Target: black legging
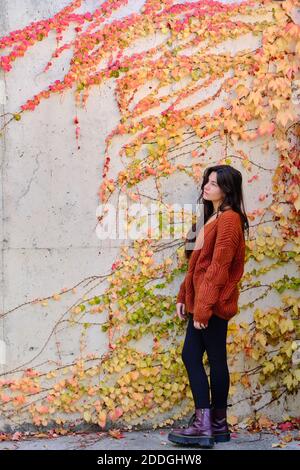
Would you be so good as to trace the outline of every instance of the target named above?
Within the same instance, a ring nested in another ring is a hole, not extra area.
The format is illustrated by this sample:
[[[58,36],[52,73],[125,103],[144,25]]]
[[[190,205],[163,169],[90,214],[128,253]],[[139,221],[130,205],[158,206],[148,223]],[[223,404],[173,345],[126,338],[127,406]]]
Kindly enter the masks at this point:
[[[209,408],[213,406],[217,408],[226,408],[230,381],[227,360],[226,342],[228,321],[214,315],[210,318],[207,328],[203,329],[195,329],[193,322],[193,315],[188,312],[188,322],[185,340],[182,351],[182,359],[188,374],[191,389],[195,405],[195,408]],[[203,364],[203,355],[206,350],[210,367],[211,402],[210,397],[208,379]]]

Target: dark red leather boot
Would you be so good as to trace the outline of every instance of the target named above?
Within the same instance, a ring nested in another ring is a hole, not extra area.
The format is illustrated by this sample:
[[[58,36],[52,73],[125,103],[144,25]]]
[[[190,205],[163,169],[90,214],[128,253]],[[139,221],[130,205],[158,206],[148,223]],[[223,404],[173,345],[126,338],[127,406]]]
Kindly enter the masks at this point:
[[[212,421],[212,430],[215,442],[226,442],[230,441],[230,433],[227,421],[227,408],[223,408],[217,409],[212,406],[212,411],[211,415]],[[195,419],[195,412],[191,417],[188,423],[188,426],[191,426]]]
[[[175,429],[169,433],[168,438],[171,442],[178,444],[183,444],[198,445],[202,447],[208,448],[212,448],[214,444],[214,440],[212,432],[211,417],[211,408],[201,408],[195,410],[195,418],[190,426],[186,428],[182,429]]]
[[[212,408],[212,430],[215,441],[216,442],[226,442],[230,441],[230,433],[227,421],[227,409],[225,408]]]

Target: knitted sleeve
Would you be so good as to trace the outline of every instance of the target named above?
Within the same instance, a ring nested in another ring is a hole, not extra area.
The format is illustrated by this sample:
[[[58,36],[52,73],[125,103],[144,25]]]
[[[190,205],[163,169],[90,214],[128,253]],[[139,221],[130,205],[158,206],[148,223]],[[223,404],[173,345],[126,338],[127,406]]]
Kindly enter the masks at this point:
[[[177,303],[185,303],[185,294],[186,290],[185,283],[185,278],[184,280],[180,286],[179,291],[177,297]]]
[[[216,238],[212,260],[210,265],[206,271],[203,279],[199,286],[195,285],[194,320],[206,325],[212,314],[212,307],[217,302],[221,288],[226,284],[229,276],[229,268],[235,254],[240,239],[241,225],[239,213],[225,213],[220,216],[221,220],[218,221]]]

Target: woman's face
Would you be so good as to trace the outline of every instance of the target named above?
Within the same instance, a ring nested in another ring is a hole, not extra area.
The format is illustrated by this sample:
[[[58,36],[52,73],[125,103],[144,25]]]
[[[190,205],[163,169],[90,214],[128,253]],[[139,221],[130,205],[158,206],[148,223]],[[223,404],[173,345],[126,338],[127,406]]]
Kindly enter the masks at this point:
[[[225,195],[217,183],[217,173],[215,172],[211,172],[209,176],[209,180],[208,181],[205,185],[204,187],[203,198],[210,201],[214,202],[218,202],[223,200]]]

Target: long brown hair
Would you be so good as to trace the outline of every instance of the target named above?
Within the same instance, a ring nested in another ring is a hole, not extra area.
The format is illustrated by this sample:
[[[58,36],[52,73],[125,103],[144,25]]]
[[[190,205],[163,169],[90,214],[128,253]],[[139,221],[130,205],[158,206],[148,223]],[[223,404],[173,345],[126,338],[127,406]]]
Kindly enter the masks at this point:
[[[242,175],[240,171],[229,165],[214,165],[216,166],[207,167],[204,172],[199,196],[196,203],[204,205],[204,225],[213,213],[214,209],[212,201],[203,199],[203,194],[204,188],[209,179],[209,175],[213,172],[216,172],[216,177],[218,185],[225,195],[223,202],[218,208],[218,212],[222,212],[226,206],[230,206],[232,210],[239,213],[244,236],[245,229],[249,238],[249,224],[244,205],[242,182]],[[194,222],[186,237],[185,244],[185,255],[188,260],[193,252],[193,249],[188,249],[186,245],[189,245],[195,243],[198,231],[197,222]]]

